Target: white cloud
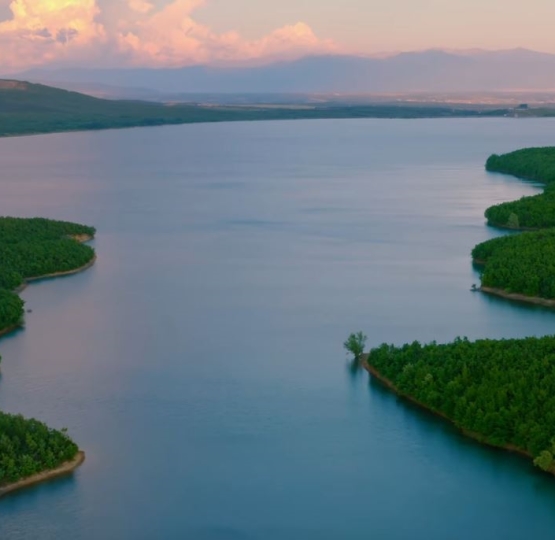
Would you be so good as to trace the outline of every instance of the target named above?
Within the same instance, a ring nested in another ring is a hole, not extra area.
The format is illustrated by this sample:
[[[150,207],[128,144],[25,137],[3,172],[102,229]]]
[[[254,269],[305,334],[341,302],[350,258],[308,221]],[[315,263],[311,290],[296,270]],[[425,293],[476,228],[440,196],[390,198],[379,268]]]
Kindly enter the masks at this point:
[[[96,0],[13,0],[9,5],[11,17],[0,24],[0,67],[4,71],[46,64],[67,65],[107,65],[178,66],[205,63],[228,63],[280,58],[293,58],[312,53],[335,51],[336,47],[332,42],[319,39],[308,25],[302,22],[281,28],[258,40],[246,40],[237,32],[218,33],[194,19],[194,13],[206,0],[175,0],[159,10],[150,0],[111,0],[110,5],[101,9]]]

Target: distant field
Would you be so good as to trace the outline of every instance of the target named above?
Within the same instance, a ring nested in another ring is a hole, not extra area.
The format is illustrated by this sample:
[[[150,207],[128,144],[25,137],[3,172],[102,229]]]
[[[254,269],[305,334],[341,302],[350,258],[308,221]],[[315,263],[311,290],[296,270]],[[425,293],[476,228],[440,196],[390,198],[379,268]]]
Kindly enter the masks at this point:
[[[225,106],[172,103],[168,104],[140,101],[126,101],[106,100],[42,85],[18,81],[0,80],[0,136],[11,136],[68,131],[87,130],[208,122],[269,120],[364,118],[408,118],[475,117],[506,116],[514,114],[511,109],[478,108],[406,104],[400,105],[383,104],[367,105],[336,105],[295,106],[291,104],[264,106],[258,105]],[[533,109],[521,112],[532,116]],[[542,115],[549,114],[542,110]]]

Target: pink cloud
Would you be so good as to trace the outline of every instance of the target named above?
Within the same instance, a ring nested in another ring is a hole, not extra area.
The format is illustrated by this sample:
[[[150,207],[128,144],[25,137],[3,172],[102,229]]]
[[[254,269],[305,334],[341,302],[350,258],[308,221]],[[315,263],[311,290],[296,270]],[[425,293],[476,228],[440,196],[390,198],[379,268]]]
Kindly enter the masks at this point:
[[[102,9],[96,0],[13,0],[9,5],[11,18],[0,23],[0,64],[3,69],[20,69],[43,64],[70,65],[105,65],[108,59],[110,65],[161,66],[178,66],[209,63],[260,62],[271,59],[293,58],[315,53],[334,52],[338,49],[332,41],[319,39],[308,25],[301,22],[278,29],[258,40],[247,40],[236,32],[218,33],[194,19],[195,12],[206,0],[176,0],[159,10],[150,0],[111,0],[110,6]]]
[[[155,7],[154,5],[146,0],[128,0],[128,5],[131,10],[141,13],[148,13],[152,11]]]
[[[94,20],[99,12],[96,0],[14,0],[9,5],[12,15],[11,19],[0,23],[0,65],[8,67],[17,67],[44,63],[63,59],[67,57],[78,57],[106,38],[103,27]]]

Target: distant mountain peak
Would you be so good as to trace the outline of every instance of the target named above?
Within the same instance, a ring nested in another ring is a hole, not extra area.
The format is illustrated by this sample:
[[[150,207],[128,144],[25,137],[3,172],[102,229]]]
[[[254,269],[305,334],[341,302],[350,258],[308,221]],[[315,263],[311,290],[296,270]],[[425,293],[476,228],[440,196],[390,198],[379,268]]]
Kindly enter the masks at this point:
[[[422,51],[412,51],[370,56],[346,55],[320,55],[259,66],[223,67],[201,65],[174,69],[88,69],[32,70],[11,77],[60,85],[89,85],[143,89],[166,93],[342,93],[346,94],[419,92],[534,90],[555,88],[555,55],[522,48],[503,50],[470,49],[458,50],[436,48]]]

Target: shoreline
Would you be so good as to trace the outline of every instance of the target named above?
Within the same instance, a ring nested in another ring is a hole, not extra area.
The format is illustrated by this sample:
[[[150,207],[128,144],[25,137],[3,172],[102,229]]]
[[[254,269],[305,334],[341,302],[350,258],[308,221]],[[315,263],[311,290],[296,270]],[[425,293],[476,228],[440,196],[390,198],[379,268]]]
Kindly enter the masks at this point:
[[[483,293],[503,298],[508,300],[551,308],[555,308],[555,299],[546,299],[539,297],[529,296],[519,293],[510,293],[502,289],[481,286],[478,290]]]
[[[72,275],[85,271],[94,265],[97,259],[96,253],[93,258],[88,262],[80,267],[70,270],[61,272],[57,272],[34,277],[24,278],[22,283],[11,292],[18,294],[25,290],[30,283],[37,281]],[[24,327],[24,320],[19,324],[14,325],[1,329],[0,330],[0,338]],[[71,238],[81,243],[87,243],[95,238],[91,235],[84,234],[82,235],[76,235]]]
[[[535,296],[528,296],[521,293],[512,293],[505,291],[507,290],[491,287],[481,286],[474,290],[490,295],[517,302],[530,304],[550,308],[555,308],[555,299],[547,299]],[[472,259],[472,264],[478,266],[485,266],[488,262],[478,259]]]
[[[23,324],[19,324],[17,325],[13,325],[0,330],[0,338],[5,336],[23,327]]]
[[[44,471],[10,484],[4,485],[0,485],[0,498],[10,493],[45,482],[66,475],[73,473],[76,469],[82,465],[85,460],[85,451],[79,450],[73,460],[63,463],[54,469]],[[16,288],[13,292],[17,294],[25,290],[30,283],[37,281],[72,275],[82,272],[93,266],[97,258],[96,253],[90,261],[80,267],[71,270],[53,273],[35,277],[25,278],[20,286]],[[20,324],[10,326],[0,330],[0,338],[24,327],[24,320]],[[82,234],[71,236],[76,242],[84,243],[95,239],[93,235]]]
[[[227,119],[187,120],[180,122],[166,122],[158,124],[147,125],[141,124],[122,126],[111,126],[95,128],[82,128],[41,131],[31,131],[24,133],[0,133],[0,139],[6,139],[24,137],[31,137],[44,135],[101,132],[106,131],[137,129],[143,129],[172,126],[182,126],[200,124],[207,124],[267,122],[271,122],[337,120],[454,120],[479,120],[491,118],[495,118],[507,120],[522,120],[527,118],[522,118],[508,117],[503,115],[495,116],[490,116],[470,115],[436,116],[432,115],[426,116],[380,116],[376,115],[360,116],[352,116],[346,115],[342,116],[326,115],[319,116],[290,118],[286,117],[280,118],[245,118]],[[551,117],[531,116],[528,118],[549,118]]]
[[[427,412],[446,421],[464,436],[488,447],[506,451],[525,457],[529,460],[533,460],[533,456],[527,451],[521,448],[511,445],[502,445],[490,442],[482,435],[478,433],[466,430],[460,427],[447,415],[428,406],[410,395],[400,391],[394,384],[394,383],[384,376],[374,367],[369,362],[369,354],[364,354],[360,360],[360,364],[369,374],[399,397],[406,400]],[[555,470],[545,471],[555,476]]]
[[[507,225],[504,225],[488,220],[486,224],[490,227],[502,230],[505,230],[517,232],[533,232],[538,231],[544,229],[541,227],[515,227]],[[538,194],[540,195],[544,193]]]
[[[91,260],[84,265],[75,269],[66,271],[56,272],[39,276],[31,277],[24,279],[24,284],[25,286],[32,282],[60,277],[77,274],[86,270],[93,266],[97,258],[96,254]]]
[[[90,241],[94,239],[94,235],[84,234],[86,233],[82,234],[70,235],[69,238],[71,238],[76,241],[80,243],[85,243]]]
[[[86,270],[93,266],[97,259],[96,253],[93,258],[88,262],[80,267],[70,270],[52,273],[39,276],[29,277],[24,278],[22,284],[12,291],[15,293],[19,293],[26,289],[29,284],[36,281],[44,280],[77,274]],[[69,237],[80,243],[86,243],[94,239],[94,236],[86,234],[76,235]],[[0,329],[0,336],[2,336],[2,332]],[[15,327],[19,328],[20,326]]]
[[[73,460],[63,463],[57,468],[41,472],[13,483],[2,486],[0,486],[0,498],[10,493],[45,482],[46,481],[73,473],[85,460],[85,454],[83,451],[79,450]]]

